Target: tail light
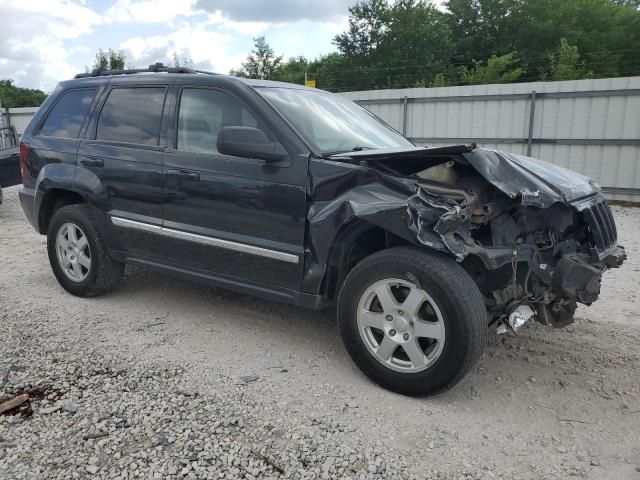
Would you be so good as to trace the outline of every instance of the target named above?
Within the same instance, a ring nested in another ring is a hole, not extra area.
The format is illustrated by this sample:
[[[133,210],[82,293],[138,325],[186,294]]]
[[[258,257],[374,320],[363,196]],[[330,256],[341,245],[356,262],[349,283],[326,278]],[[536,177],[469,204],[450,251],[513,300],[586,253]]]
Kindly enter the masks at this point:
[[[19,151],[20,157],[20,170],[23,181],[24,182],[26,176],[27,170],[27,163],[29,152],[30,145],[27,143],[20,143]]]

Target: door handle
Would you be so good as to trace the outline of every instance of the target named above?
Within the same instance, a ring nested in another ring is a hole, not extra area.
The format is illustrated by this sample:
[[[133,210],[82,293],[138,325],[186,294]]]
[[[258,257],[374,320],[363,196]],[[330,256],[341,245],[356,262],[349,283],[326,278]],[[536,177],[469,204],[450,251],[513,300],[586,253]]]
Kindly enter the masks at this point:
[[[167,170],[167,175],[173,178],[181,180],[192,181],[199,181],[200,177],[199,173],[195,172],[173,169]]]
[[[80,160],[81,164],[87,167],[98,167],[100,168],[104,166],[104,160],[100,158],[94,157],[85,157]]]

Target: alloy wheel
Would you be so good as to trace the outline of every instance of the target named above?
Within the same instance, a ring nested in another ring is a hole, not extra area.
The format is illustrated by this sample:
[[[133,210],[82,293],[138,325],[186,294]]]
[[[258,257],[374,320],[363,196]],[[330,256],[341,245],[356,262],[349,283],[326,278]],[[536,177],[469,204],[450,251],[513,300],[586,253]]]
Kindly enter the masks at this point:
[[[415,373],[423,371],[432,366],[441,355],[445,341],[445,327],[442,314],[436,303],[430,295],[413,283],[402,279],[390,278],[378,281],[368,287],[362,295],[358,305],[357,322],[359,333],[368,351],[381,363],[392,370],[404,373]]]
[[[75,282],[81,282],[87,278],[91,268],[91,253],[87,237],[80,227],[73,223],[65,223],[59,229],[56,238],[55,249],[59,265],[64,274],[71,280]]]

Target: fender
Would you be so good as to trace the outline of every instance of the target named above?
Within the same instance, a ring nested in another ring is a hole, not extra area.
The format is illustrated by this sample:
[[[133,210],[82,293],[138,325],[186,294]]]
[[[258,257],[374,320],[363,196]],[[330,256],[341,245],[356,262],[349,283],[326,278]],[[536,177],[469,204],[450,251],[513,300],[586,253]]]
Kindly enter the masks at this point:
[[[79,194],[85,198],[87,202],[104,212],[106,212],[112,209],[111,202],[108,190],[97,175],[91,170],[80,165],[76,169],[73,183]]]
[[[102,234],[107,240],[107,244],[115,251],[121,250],[120,244],[110,225],[106,212],[110,210],[110,202],[107,190],[99,178],[89,169],[66,163],[53,163],[45,165],[39,173],[34,190],[35,192],[34,205],[38,221],[38,231],[42,234],[47,234],[44,225],[44,217],[49,196],[61,191],[71,192],[80,196],[91,209],[98,226]]]
[[[38,219],[37,224],[39,233],[45,234],[44,227],[44,213],[46,209],[44,207],[47,203],[47,197],[55,190],[62,190],[69,191],[80,194],[74,186],[74,176],[77,165],[68,163],[51,163],[43,166],[39,172],[36,181],[34,189],[34,209],[36,213],[35,218]]]
[[[355,219],[339,230],[332,244],[319,287],[324,295],[330,298],[336,298],[339,288],[348,272],[349,257],[357,240],[367,234],[372,232],[378,226],[359,219]]]
[[[415,180],[386,174],[367,167],[315,158],[310,161],[308,193],[310,198],[307,222],[305,261],[305,271],[301,284],[301,291],[318,295],[327,274],[340,275],[340,271],[345,265],[336,268],[340,261],[346,259],[353,243],[365,232],[377,228],[410,244],[447,251],[436,235],[429,245],[419,242],[412,225],[408,202],[417,187]]]

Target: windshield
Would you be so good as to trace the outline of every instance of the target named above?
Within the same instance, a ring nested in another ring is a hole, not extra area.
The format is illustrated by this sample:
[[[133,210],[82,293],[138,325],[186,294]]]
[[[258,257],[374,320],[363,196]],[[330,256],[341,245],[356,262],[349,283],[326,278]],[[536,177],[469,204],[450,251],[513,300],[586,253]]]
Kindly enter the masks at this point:
[[[352,101],[337,95],[301,89],[261,87],[256,90],[267,99],[296,129],[312,147],[324,154],[371,149],[406,147],[413,147],[412,143],[372,114]]]

